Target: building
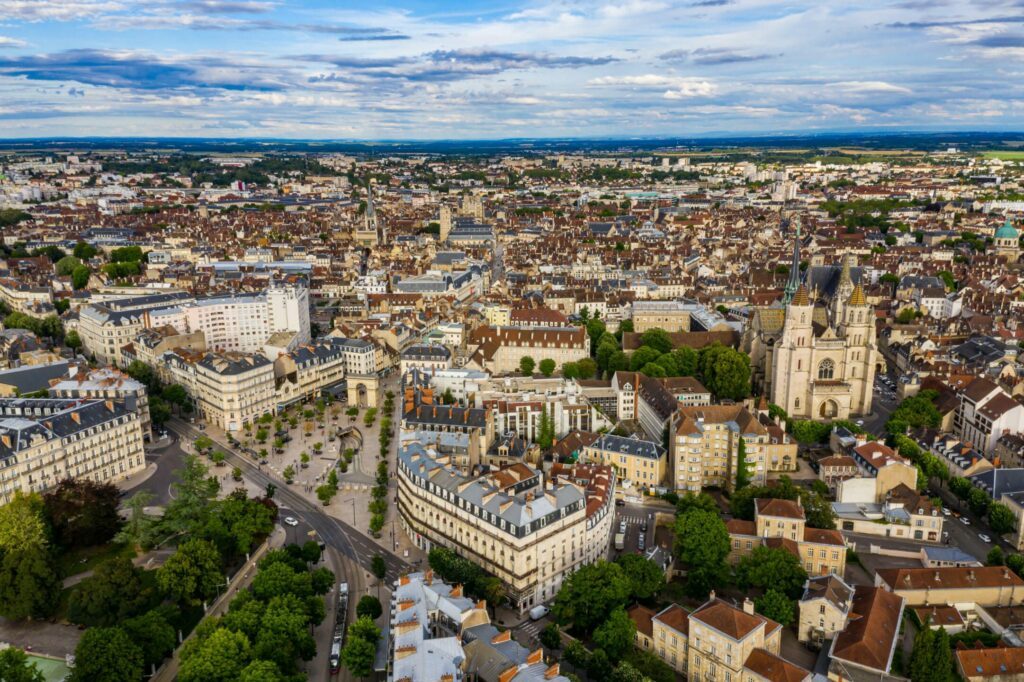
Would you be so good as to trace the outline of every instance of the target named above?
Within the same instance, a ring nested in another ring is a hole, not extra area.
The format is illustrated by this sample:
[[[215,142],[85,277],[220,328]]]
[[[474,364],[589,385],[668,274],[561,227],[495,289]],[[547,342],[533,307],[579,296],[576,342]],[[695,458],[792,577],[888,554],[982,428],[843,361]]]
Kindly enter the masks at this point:
[[[841,268],[833,268],[816,275],[822,288],[811,289],[814,283],[800,283],[799,240],[795,242],[790,282],[782,305],[755,308],[743,339],[743,349],[751,356],[753,387],[795,418],[842,419],[870,413],[876,362],[876,336],[873,310],[867,302],[863,287],[853,281],[861,279],[859,271],[855,274],[850,257],[844,258]]]
[[[710,599],[692,613],[674,603],[657,613],[640,605],[632,606],[627,612],[636,625],[635,643],[637,648],[651,652],[687,679],[714,682],[790,682],[804,682],[811,679],[810,672],[780,657],[782,625],[754,612],[754,603],[748,598],[740,608],[715,598],[713,591]]]
[[[978,567],[894,568],[878,569],[875,578],[875,585],[903,597],[909,606],[937,605],[978,605],[988,607],[1018,605],[1024,596],[1024,581],[1008,568],[1000,566]]]
[[[452,354],[444,345],[424,344],[415,344],[405,349],[401,354],[400,369],[403,376],[415,368],[427,375],[451,368],[452,364]]]
[[[660,486],[665,478],[667,470],[667,452],[660,444],[635,437],[625,437],[608,434],[603,434],[595,441],[584,448],[583,457],[585,461],[610,465],[616,472],[618,478],[626,486],[627,482],[645,490]]]
[[[905,485],[901,484],[888,493],[883,503],[865,502],[849,503],[835,502],[832,506],[836,516],[836,524],[842,531],[890,538],[937,542],[942,541],[944,517],[930,499]]]
[[[783,499],[755,499],[755,521],[732,519],[727,522],[731,543],[730,562],[736,563],[759,546],[782,548],[796,556],[810,576],[829,575],[844,575],[846,562],[846,544],[840,532],[835,530],[807,527],[805,514],[799,499],[795,501]]]
[[[89,371],[76,367],[67,378],[50,385],[48,391],[50,396],[56,398],[77,399],[110,400],[130,412],[138,413],[144,438],[152,438],[152,430],[147,389],[145,385],[129,376],[113,368],[101,368]]]
[[[970,682],[1018,682],[1024,678],[1024,648],[999,645],[992,648],[966,648],[954,650],[956,669],[961,679]]]
[[[468,344],[473,350],[467,363],[468,368],[490,371],[495,374],[506,374],[519,372],[521,358],[528,356],[534,359],[537,364],[546,359],[554,360],[557,368],[568,362],[575,362],[590,356],[590,339],[584,327],[558,328],[541,327],[536,328],[499,327],[481,326],[471,333]]]
[[[798,604],[799,611],[798,634],[798,641],[820,646],[845,629],[850,613],[854,588],[846,583],[841,576],[830,574],[807,579],[804,592]]]
[[[398,481],[398,511],[402,527],[421,550],[439,546],[447,547],[463,557],[485,567],[505,584],[510,604],[521,612],[554,598],[565,577],[594,558],[605,556],[611,537],[615,475],[609,466],[592,471],[595,484],[585,489],[570,476],[554,475],[547,479],[542,472],[520,463],[495,471],[466,475],[450,463],[450,458],[411,434],[400,443],[396,476]]]
[[[500,631],[491,623],[485,602],[476,602],[465,596],[461,585],[450,585],[437,578],[429,571],[404,575],[395,584],[389,609],[387,681],[392,682],[438,682],[475,679],[484,682],[568,682],[568,678],[559,674],[559,664],[548,665],[544,662],[541,649],[530,651],[512,639],[510,630]]]
[[[973,444],[986,455],[992,453],[999,438],[1008,433],[1017,433],[1024,432],[1024,405],[1014,399],[996,384],[985,377],[977,377],[959,392],[960,403],[954,416],[954,431],[958,437]]]
[[[336,394],[345,383],[346,353],[344,346],[335,339],[328,338],[307,345],[303,345],[290,352],[279,354],[273,361],[276,409],[280,409],[288,405],[305,400],[314,400],[325,394]]]
[[[672,466],[670,487],[678,491],[698,493],[705,487],[720,487],[730,490],[734,489],[739,462],[740,442],[745,449],[745,464],[751,481],[760,486],[766,479],[766,450],[769,440],[768,429],[742,405],[719,406],[682,407],[677,411],[675,423],[671,426],[670,459]]]
[[[0,500],[7,504],[18,491],[42,493],[68,478],[81,478],[99,482],[115,482],[128,478],[146,467],[141,416],[110,400],[51,398],[38,399],[0,398]]]
[[[252,424],[264,414],[275,412],[277,404],[275,365],[260,353],[245,354],[209,352],[200,354],[169,352],[161,358],[166,371],[175,383],[181,384],[191,397],[198,415],[228,432],[240,431],[247,424]]]
[[[1018,261],[1021,255],[1020,236],[1018,231],[1013,226],[1011,221],[1008,217],[1005,223],[994,233],[993,244],[996,255],[1006,258],[1009,263],[1014,263]]]
[[[690,332],[690,315],[691,307],[683,303],[674,301],[635,301],[632,308],[632,318],[635,333],[642,333],[651,329],[658,328],[668,332]]]
[[[901,638],[900,625],[906,601],[900,596],[876,587],[856,586],[850,608],[850,615],[844,629],[832,641],[829,651],[828,679],[837,682],[851,680],[886,679],[890,674],[896,650]]]

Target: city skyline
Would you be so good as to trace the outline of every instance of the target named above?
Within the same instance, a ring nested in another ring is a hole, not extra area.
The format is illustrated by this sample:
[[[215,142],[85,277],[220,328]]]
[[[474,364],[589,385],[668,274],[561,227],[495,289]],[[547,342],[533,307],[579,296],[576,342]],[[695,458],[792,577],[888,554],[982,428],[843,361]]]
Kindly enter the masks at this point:
[[[521,137],[695,136],[728,133],[763,134],[818,131],[1019,130],[1024,116],[1020,73],[1024,50],[1023,22],[1017,2],[867,3],[855,9],[816,3],[743,0],[504,3],[470,11],[450,2],[401,0],[366,8],[314,0],[165,0],[143,4],[121,0],[0,0],[0,138],[73,136],[264,137],[311,139],[499,139]]]

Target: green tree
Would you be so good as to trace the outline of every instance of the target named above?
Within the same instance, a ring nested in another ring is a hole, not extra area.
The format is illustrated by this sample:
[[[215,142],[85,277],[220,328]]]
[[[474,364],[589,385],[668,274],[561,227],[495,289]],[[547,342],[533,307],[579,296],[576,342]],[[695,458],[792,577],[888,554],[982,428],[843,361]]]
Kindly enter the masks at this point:
[[[710,590],[719,585],[728,571],[726,560],[730,550],[730,542],[728,532],[719,514],[702,509],[691,509],[677,518],[675,528],[675,554],[687,567],[687,592],[692,596],[701,598],[706,597]]]
[[[991,566],[999,566],[1004,565],[1006,559],[1003,550],[998,546],[994,546],[988,553],[986,559],[986,565]]]
[[[777,589],[768,589],[764,594],[755,600],[755,606],[758,613],[779,623],[784,627],[788,627],[792,623],[795,616],[795,608],[794,601]]]
[[[643,600],[651,599],[661,591],[665,584],[665,573],[658,564],[639,554],[627,553],[618,557],[616,561],[630,582],[630,599]]]
[[[676,503],[676,511],[677,515],[681,515],[692,509],[701,509],[715,513],[719,513],[719,507],[713,498],[706,493],[695,494],[691,492],[687,492],[684,496],[680,497]]]
[[[387,567],[384,558],[379,553],[372,558],[371,563],[370,571],[378,580],[382,580],[386,575]]]
[[[20,549],[7,549],[0,559],[0,615],[10,620],[22,620],[30,618],[43,618],[51,615],[56,607],[60,591],[60,581],[53,567],[53,559],[48,550],[40,545],[30,545]]]
[[[636,624],[627,614],[624,608],[620,607],[613,610],[604,621],[594,631],[593,639],[595,644],[603,649],[611,661],[618,661],[629,651],[633,644],[636,628]]]
[[[77,258],[69,255],[62,258],[55,263],[55,271],[58,276],[67,276],[71,275],[75,268],[82,265],[81,261]]]
[[[0,507],[0,552],[39,547],[45,548],[49,543],[48,529],[44,519],[44,506],[41,497],[36,493],[26,494],[18,491],[10,502]]]
[[[657,350],[648,346],[641,346],[629,356],[629,369],[632,371],[639,371],[650,363],[654,363],[661,357],[661,353]]]
[[[0,679],[4,682],[45,682],[46,679],[35,663],[30,661],[24,651],[11,646],[0,650]]]
[[[579,378],[585,380],[593,378],[597,374],[598,368],[597,364],[592,358],[582,358],[577,364]]]
[[[57,544],[63,547],[87,547],[109,542],[122,525],[118,510],[120,503],[120,491],[114,484],[97,482],[87,479],[64,479],[43,495],[43,509]]]
[[[799,559],[786,549],[760,546],[741,559],[737,568],[738,583],[744,588],[756,587],[763,589],[773,588],[794,599],[801,595],[807,575]]]
[[[241,672],[237,682],[287,682],[281,674],[277,666],[274,662],[265,660],[252,660]]]
[[[95,256],[97,252],[97,248],[85,242],[78,242],[73,249],[73,255],[77,258],[83,260],[88,260]]]
[[[297,659],[312,660],[316,650],[316,644],[310,630],[310,615],[305,601],[292,594],[274,596],[266,605],[258,632],[252,643],[252,650],[254,658],[274,661],[281,670],[288,673],[295,672]]]
[[[992,503],[988,509],[988,519],[990,527],[996,534],[1003,535],[1012,532],[1016,526],[1016,518],[1008,506],[1002,503]]]
[[[145,666],[158,665],[162,660],[172,652],[176,644],[176,632],[174,627],[169,623],[160,610],[150,610],[138,616],[125,620],[120,626],[130,638],[142,650]]]
[[[138,682],[142,677],[144,670],[144,659],[142,651],[123,630],[117,627],[97,628],[87,628],[75,650],[75,665],[69,678],[70,682]]]
[[[896,322],[900,324],[910,324],[914,322],[917,317],[917,311],[912,308],[905,308],[898,313],[896,317]]]
[[[979,488],[972,488],[968,495],[967,501],[970,508],[973,513],[979,516],[985,515],[992,500],[987,493]]]
[[[652,682],[675,682],[676,679],[674,670],[663,661],[651,652],[637,649],[629,653],[626,659],[632,667],[639,671]]]
[[[536,364],[533,358],[529,356],[524,356],[520,358],[519,367],[522,374],[528,376],[532,374]]]
[[[622,661],[611,673],[610,682],[651,682],[646,676],[627,661]]]
[[[658,328],[653,328],[646,331],[641,335],[640,340],[641,346],[645,346],[653,349],[662,354],[670,353],[673,349],[673,344],[669,335],[664,329]]]
[[[539,638],[542,645],[549,650],[556,650],[561,648],[562,642],[560,629],[556,623],[549,623],[540,633]]]
[[[542,374],[546,377],[551,377],[557,367],[555,361],[549,358],[545,358],[540,361],[539,365],[539,369]]]
[[[564,581],[556,597],[553,608],[556,619],[563,624],[572,623],[582,631],[591,631],[604,621],[613,610],[624,605],[629,597],[631,586],[629,579],[618,564],[601,561],[581,567]]]
[[[68,619],[72,622],[89,626],[113,626],[138,613],[148,600],[148,592],[144,589],[141,570],[134,566],[133,562],[128,557],[115,557],[100,564],[96,569],[93,575],[75,586],[70,595],[68,605]]]
[[[956,679],[953,666],[952,651],[947,633],[943,628],[933,629],[927,625],[917,633],[914,641],[909,668],[909,677],[914,682],[951,682]]]
[[[348,641],[340,654],[342,662],[352,675],[359,677],[369,677],[372,673],[376,650],[376,644],[381,632],[370,619],[363,615],[348,627]]]
[[[589,653],[580,641],[576,639],[570,639],[566,644],[563,657],[565,661],[577,669],[581,669],[586,667],[589,660]]]
[[[251,648],[249,640],[244,634],[223,628],[217,628],[206,638],[189,643],[182,649],[180,666],[177,678],[179,682],[235,682],[251,660]]]
[[[701,350],[699,361],[701,377],[705,386],[719,399],[741,400],[749,395],[751,374],[750,359],[744,352],[716,343]]]
[[[72,288],[77,291],[85,288],[88,284],[91,275],[91,271],[89,267],[84,265],[80,265],[71,272],[71,276]]]
[[[361,597],[356,608],[357,617],[367,616],[372,620],[376,620],[382,613],[382,606],[380,600],[372,595],[367,594]]]
[[[178,603],[196,605],[215,596],[218,589],[225,581],[220,564],[221,559],[214,545],[206,540],[190,539],[180,545],[177,550],[157,571],[157,584],[163,593]]]

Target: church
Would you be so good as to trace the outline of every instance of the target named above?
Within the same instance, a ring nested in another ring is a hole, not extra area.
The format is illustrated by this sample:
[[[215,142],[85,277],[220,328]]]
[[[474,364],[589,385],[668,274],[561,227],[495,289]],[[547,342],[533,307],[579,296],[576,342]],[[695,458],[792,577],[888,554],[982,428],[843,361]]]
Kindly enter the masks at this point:
[[[839,265],[810,268],[803,282],[800,271],[800,231],[797,225],[790,276],[783,299],[771,306],[755,308],[743,338],[743,348],[751,357],[753,389],[785,410],[791,417],[823,420],[842,419],[871,413],[877,350],[873,309],[868,305],[860,280],[862,273],[848,254]]]

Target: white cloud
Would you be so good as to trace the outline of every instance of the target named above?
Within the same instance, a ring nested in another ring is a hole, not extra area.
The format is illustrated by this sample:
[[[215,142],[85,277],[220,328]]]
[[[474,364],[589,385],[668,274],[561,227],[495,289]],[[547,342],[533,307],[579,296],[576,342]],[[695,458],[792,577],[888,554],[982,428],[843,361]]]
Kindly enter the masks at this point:
[[[825,88],[834,88],[851,93],[883,93],[906,94],[912,94],[911,90],[905,87],[899,86],[883,81],[841,81],[827,84]]]

